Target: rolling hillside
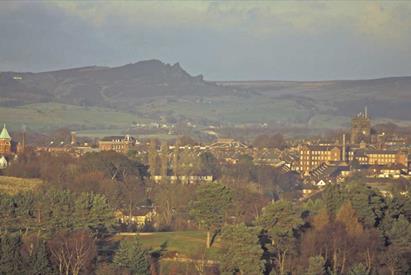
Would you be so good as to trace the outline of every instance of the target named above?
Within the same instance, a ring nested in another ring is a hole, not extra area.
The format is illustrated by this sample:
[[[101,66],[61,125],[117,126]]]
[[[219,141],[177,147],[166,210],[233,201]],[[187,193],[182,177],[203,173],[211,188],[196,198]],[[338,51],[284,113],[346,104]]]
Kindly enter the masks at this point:
[[[362,110],[366,104],[373,119],[379,122],[391,121],[405,125],[411,124],[411,77],[398,77],[368,80],[322,81],[303,82],[281,81],[231,81],[216,82],[204,81],[202,76],[193,76],[188,73],[177,63],[173,65],[165,64],[157,60],[148,60],[113,68],[96,66],[40,73],[27,73],[5,72],[0,73],[0,122],[6,122],[16,126],[23,124],[42,129],[59,126],[68,126],[79,129],[126,128],[133,122],[160,120],[172,121],[187,120],[200,125],[219,123],[230,125],[265,123],[275,126],[323,128],[335,128],[347,126],[351,116]]]

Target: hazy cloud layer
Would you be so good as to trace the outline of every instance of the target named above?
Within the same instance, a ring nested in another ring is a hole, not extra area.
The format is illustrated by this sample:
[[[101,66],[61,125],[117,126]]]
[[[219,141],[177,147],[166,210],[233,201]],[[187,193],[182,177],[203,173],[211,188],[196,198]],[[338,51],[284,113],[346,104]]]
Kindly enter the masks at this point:
[[[397,75],[411,75],[411,2],[315,2],[227,2],[184,1],[178,2],[143,2],[139,1],[115,2],[61,2],[20,2],[0,2],[0,70],[29,71],[40,71],[90,65],[117,65],[155,58],[171,63],[178,62],[192,74],[203,73],[207,79],[294,79],[299,80],[355,78],[368,78]]]

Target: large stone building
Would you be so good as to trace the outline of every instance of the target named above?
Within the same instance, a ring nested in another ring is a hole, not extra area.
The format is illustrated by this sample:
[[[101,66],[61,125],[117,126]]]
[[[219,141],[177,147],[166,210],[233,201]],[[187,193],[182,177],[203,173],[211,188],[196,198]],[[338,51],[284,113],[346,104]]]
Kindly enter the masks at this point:
[[[300,158],[299,173],[306,174],[318,167],[324,163],[328,163],[345,161],[346,155],[344,147],[339,145],[304,145],[300,147]]]
[[[371,121],[369,117],[368,116],[367,107],[365,107],[364,113],[360,113],[356,115],[356,116],[352,118],[351,137],[351,144],[370,143],[371,141]]]
[[[113,136],[105,137],[98,142],[99,147],[100,151],[113,151],[121,153],[127,153],[132,147],[136,145],[136,139],[130,136],[131,135],[128,135],[124,136]]]
[[[400,150],[390,150],[362,149],[356,146],[336,145],[304,145],[300,147],[300,158],[298,171],[303,175],[307,175],[322,165],[327,164],[339,165],[343,163],[348,164],[353,164],[354,161],[363,166],[384,166],[399,165],[407,169],[409,161],[409,154]]]

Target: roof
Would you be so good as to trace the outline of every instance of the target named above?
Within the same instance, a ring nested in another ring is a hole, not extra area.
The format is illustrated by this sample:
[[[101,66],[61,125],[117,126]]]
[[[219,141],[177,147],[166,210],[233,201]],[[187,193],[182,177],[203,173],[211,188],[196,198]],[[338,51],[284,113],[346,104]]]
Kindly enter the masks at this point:
[[[367,155],[374,154],[396,154],[399,152],[395,150],[383,150],[379,149],[381,150],[375,149],[377,150],[368,150],[364,153]]]
[[[307,148],[312,151],[329,151],[335,149],[335,148],[340,149],[341,149],[341,146],[337,145],[303,145]]]
[[[107,141],[109,142],[118,141],[116,140],[121,141],[131,141],[135,140],[134,138],[128,135],[124,135],[126,136],[108,136],[104,137],[99,141]]]
[[[0,139],[6,139],[11,140],[11,138],[8,132],[5,123],[2,131],[0,134]]]

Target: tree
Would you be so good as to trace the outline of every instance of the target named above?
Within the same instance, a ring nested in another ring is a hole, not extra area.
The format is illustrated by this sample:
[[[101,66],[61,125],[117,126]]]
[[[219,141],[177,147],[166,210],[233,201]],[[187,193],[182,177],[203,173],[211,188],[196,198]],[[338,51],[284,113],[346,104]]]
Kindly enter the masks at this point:
[[[355,183],[349,186],[349,196],[352,206],[355,210],[359,218],[359,220],[365,227],[369,228],[374,227],[378,227],[381,223],[384,217],[387,206],[384,197],[374,190],[362,184],[358,183]]]
[[[215,178],[218,178],[220,174],[220,170],[218,161],[213,154],[209,152],[204,152],[206,153],[202,153],[199,157],[199,175],[212,175],[214,179]]]
[[[329,216],[331,221],[333,221],[338,210],[344,200],[344,195],[343,191],[339,185],[334,184],[330,184],[325,187],[323,194],[323,199]]]
[[[26,268],[25,273],[30,275],[34,275],[53,274],[52,264],[49,259],[49,253],[45,241],[39,239],[37,235],[32,235],[27,237],[23,241],[23,250],[25,261]]]
[[[338,212],[336,217],[336,221],[340,222],[345,225],[348,234],[352,236],[360,236],[363,232],[363,226],[358,222],[358,218],[356,212],[352,207],[351,203],[349,202],[345,202],[341,207]]]
[[[232,200],[231,190],[225,186],[219,183],[213,183],[200,186],[197,191],[195,199],[191,202],[190,209],[190,213],[200,227],[207,229],[207,238],[206,245],[208,249],[210,247],[215,236],[221,228],[224,222],[225,214]],[[214,236],[210,236],[212,232]]]
[[[157,147],[157,143],[155,139],[151,139],[148,151],[148,157],[149,171],[151,176],[157,175],[158,171],[158,158]]]
[[[5,275],[17,275],[22,274],[23,270],[23,259],[20,253],[21,240],[19,235],[4,234],[0,238],[0,274]]]
[[[195,190],[196,186],[190,185],[176,184],[178,185],[158,185],[153,188],[152,197],[156,206],[156,212],[157,214],[155,218],[161,229],[170,229],[179,230],[186,229],[189,225],[187,221],[190,219],[189,214],[189,203],[192,201],[195,194]]]
[[[135,239],[129,240],[122,240],[119,247],[114,256],[113,262],[120,267],[128,269],[132,274],[137,275],[144,275],[149,274],[149,269],[150,267],[148,259],[149,255],[148,250],[144,249],[138,237],[133,238]]]
[[[291,202],[283,200],[279,200],[270,204],[264,208],[261,216],[257,220],[257,224],[262,227],[270,243],[267,244],[274,248],[272,252],[275,257],[280,274],[285,274],[285,268],[287,256],[295,250],[297,233],[298,230],[304,223],[301,217],[301,210]]]
[[[351,267],[350,271],[347,273],[350,275],[368,275],[369,273],[366,266],[365,267],[362,263],[358,263]]]
[[[221,264],[220,268],[223,274],[251,274],[249,275],[258,274],[263,274],[264,270],[264,261],[262,260],[264,252],[259,242],[258,236],[261,230],[259,227],[248,227],[243,224],[237,225],[229,225],[223,228],[221,238],[222,252],[220,260]]]
[[[162,178],[162,182],[166,182],[167,181],[168,169],[168,145],[166,141],[164,141],[161,145],[161,153],[160,157],[161,163],[160,170],[160,174]]]
[[[306,272],[306,275],[322,275],[326,274],[326,270],[325,266],[326,262],[324,258],[321,256],[314,256],[309,258],[309,264],[308,268]]]
[[[172,164],[173,172],[174,176],[178,176],[180,174],[179,171],[180,152],[181,139],[179,138],[177,138],[175,144],[174,152],[173,156],[173,160]]]
[[[411,225],[405,217],[401,215],[398,219],[394,221],[391,228],[387,233],[387,235],[391,243],[396,245],[396,246],[404,251],[409,250],[411,250],[410,246],[411,240]]]
[[[57,267],[60,274],[70,274],[77,275],[81,272],[90,273],[94,261],[97,254],[95,243],[93,238],[87,230],[79,229],[81,230],[70,231],[63,231],[57,232],[55,236],[48,242],[52,260]]]
[[[104,195],[102,195],[91,193],[82,193],[75,199],[75,228],[88,228],[94,230],[105,227],[108,227],[114,224],[114,218],[113,211],[109,205]]]

